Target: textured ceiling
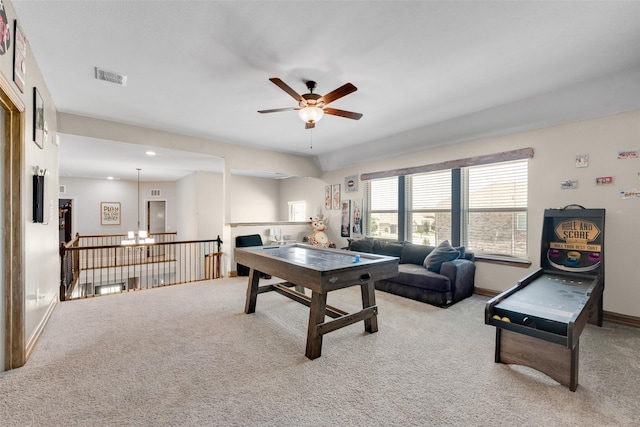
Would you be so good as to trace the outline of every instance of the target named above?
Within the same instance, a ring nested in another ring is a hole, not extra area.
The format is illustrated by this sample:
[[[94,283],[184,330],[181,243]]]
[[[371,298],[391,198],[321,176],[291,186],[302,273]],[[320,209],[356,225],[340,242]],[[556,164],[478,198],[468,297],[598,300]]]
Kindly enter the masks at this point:
[[[12,1],[58,110],[225,142],[314,157],[325,171],[367,161],[485,137],[533,129],[640,107],[640,2],[544,2],[330,1]],[[359,89],[330,106],[365,114],[359,121],[326,115],[311,133],[293,111],[259,115],[256,110],[295,106],[295,101],[267,79],[275,75],[300,93],[305,93],[304,80],[316,80],[318,93],[324,94],[350,81]],[[126,88],[93,79],[96,66],[128,75]]]

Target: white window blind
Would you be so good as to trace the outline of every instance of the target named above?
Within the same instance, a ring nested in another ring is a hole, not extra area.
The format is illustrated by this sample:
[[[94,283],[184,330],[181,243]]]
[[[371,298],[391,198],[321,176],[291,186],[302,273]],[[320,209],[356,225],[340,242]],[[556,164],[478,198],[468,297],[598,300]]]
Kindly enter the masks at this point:
[[[451,239],[451,203],[452,199],[451,188],[451,170],[443,170],[435,172],[413,175],[407,178],[406,193],[406,198],[408,202],[407,217],[407,240],[419,244],[425,244],[435,246],[443,241]]]
[[[398,239],[398,177],[391,177],[368,181],[367,186],[367,199],[368,207],[365,233],[369,236],[387,239]]]
[[[479,209],[490,209],[494,210],[519,208],[527,209],[527,190],[528,162],[520,161],[497,164],[472,167],[468,168],[468,206],[470,210]]]

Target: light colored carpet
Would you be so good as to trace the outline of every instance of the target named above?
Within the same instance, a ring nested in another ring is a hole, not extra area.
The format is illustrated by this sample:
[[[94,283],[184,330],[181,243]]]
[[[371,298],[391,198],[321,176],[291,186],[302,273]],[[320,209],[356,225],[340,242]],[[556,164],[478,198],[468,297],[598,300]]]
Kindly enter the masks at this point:
[[[638,425],[640,414],[640,330],[607,324],[603,327],[588,326],[581,338],[579,386],[576,393],[532,369],[494,363],[495,328],[483,323],[484,297],[474,296],[445,310],[377,291],[379,310],[379,333],[366,334],[361,322],[325,336],[321,358],[311,361],[304,354],[309,309],[276,293],[259,294],[256,314],[244,315],[246,278],[227,278],[218,280],[62,303],[56,309],[26,366],[0,374],[0,426],[101,426],[142,425],[165,426],[426,426],[615,426]],[[328,303],[349,311],[360,309],[359,289],[353,288],[329,294]]]

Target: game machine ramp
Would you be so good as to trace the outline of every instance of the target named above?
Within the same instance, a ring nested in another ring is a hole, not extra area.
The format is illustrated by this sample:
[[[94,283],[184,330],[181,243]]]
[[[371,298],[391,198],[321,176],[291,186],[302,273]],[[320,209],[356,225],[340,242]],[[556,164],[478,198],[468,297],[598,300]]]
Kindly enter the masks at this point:
[[[534,368],[575,391],[578,381],[579,337],[588,322],[602,327],[604,276],[604,239],[605,209],[588,209],[575,205],[569,205],[563,209],[545,209],[542,234],[540,268],[518,282],[518,284],[488,301],[485,308],[485,323],[496,327],[495,363],[517,364]]]

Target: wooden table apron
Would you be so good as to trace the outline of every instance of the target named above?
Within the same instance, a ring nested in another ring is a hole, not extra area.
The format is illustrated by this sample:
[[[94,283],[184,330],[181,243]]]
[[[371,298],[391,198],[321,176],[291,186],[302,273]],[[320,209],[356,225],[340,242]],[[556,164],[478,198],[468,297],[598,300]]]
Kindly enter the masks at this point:
[[[373,333],[378,331],[374,283],[373,282],[398,275],[398,258],[384,257],[368,254],[360,254],[362,260],[376,260],[376,262],[347,265],[329,270],[321,270],[310,268],[279,258],[269,256],[268,250],[261,251],[255,248],[236,248],[234,254],[236,262],[250,267],[245,309],[246,314],[255,312],[257,297],[259,293],[274,291],[310,307],[309,321],[305,355],[312,360],[321,355],[323,335],[356,322],[364,321],[365,331]],[[348,313],[326,304],[328,292],[356,285],[361,286],[362,303],[363,309],[355,313]],[[288,281],[285,283],[259,286],[260,273],[269,274]],[[292,286],[308,288],[312,293],[310,297],[301,292],[290,290]],[[318,249],[309,247],[308,250],[319,250],[338,253],[342,255],[349,253],[333,249]],[[325,321],[325,316],[331,317],[335,320]]]

